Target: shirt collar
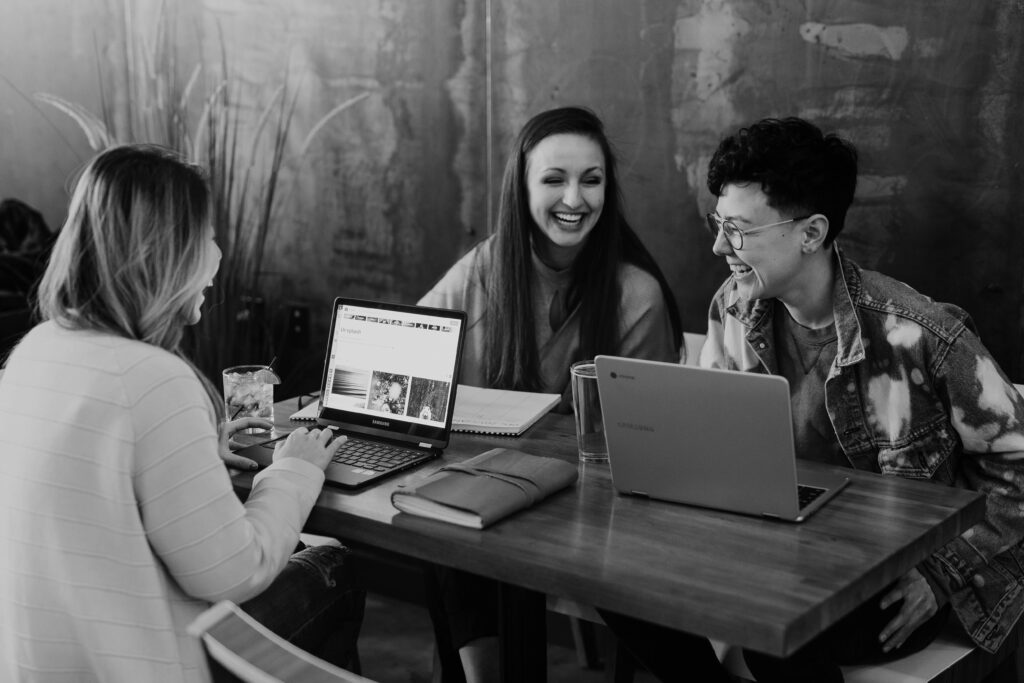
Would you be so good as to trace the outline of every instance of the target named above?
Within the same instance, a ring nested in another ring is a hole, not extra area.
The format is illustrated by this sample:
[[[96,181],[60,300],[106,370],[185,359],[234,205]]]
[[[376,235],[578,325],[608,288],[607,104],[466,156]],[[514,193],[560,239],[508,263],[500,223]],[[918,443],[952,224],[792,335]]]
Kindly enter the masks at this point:
[[[541,277],[557,286],[563,286],[572,282],[572,266],[561,270],[557,270],[545,264],[538,254],[535,247],[535,243],[531,235],[531,257],[533,268]]]
[[[837,243],[833,242],[832,255],[834,263],[833,311],[837,336],[837,347],[836,364],[841,367],[854,364],[863,360],[865,355],[860,322],[857,316],[855,303],[860,296],[861,286],[861,278],[859,268],[843,254]],[[748,329],[748,334],[771,322],[772,300],[740,300],[737,289],[733,288],[726,293],[726,311]]]
[[[833,243],[833,259],[837,266],[834,270],[833,307],[837,332],[837,351],[836,362],[838,366],[843,367],[863,361],[865,356],[861,325],[857,313],[856,303],[859,299],[861,290],[860,268],[843,254],[837,243]]]

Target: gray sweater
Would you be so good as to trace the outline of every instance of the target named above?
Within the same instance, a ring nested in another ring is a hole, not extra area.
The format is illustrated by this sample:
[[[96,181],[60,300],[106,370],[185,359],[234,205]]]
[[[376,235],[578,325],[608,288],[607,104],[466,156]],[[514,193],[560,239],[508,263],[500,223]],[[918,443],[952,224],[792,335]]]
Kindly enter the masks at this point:
[[[534,313],[533,327],[539,353],[542,391],[563,394],[563,404],[569,392],[569,367],[578,352],[580,317],[578,305],[568,312],[559,311],[556,300],[563,296],[570,283],[568,270],[556,271],[545,265],[534,253],[531,285]],[[420,301],[421,305],[464,310],[468,313],[467,339],[459,379],[460,383],[486,387],[484,350],[488,321],[484,275],[491,267],[491,237],[483,241],[462,257]],[[621,264],[619,271],[621,294],[619,324],[620,345],[615,354],[629,357],[670,362],[679,362],[679,349],[674,347],[670,320],[666,304],[657,280],[647,272],[631,264]]]

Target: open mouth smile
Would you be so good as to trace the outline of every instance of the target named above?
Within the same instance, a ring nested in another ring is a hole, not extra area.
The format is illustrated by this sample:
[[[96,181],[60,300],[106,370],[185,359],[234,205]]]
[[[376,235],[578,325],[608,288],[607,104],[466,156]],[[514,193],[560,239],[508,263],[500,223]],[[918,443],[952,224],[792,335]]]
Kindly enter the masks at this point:
[[[581,213],[553,212],[553,215],[558,223],[568,226],[577,226],[584,218],[585,214]]]
[[[741,263],[730,263],[729,266],[732,272],[737,278],[741,278],[753,272],[753,269],[749,266],[745,264]]]

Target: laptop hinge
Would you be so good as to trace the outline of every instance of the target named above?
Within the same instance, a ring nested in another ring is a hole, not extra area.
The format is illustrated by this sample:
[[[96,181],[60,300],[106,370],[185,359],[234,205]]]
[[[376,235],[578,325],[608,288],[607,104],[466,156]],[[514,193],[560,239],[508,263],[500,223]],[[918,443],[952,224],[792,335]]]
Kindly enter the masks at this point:
[[[649,494],[646,492],[639,491],[635,490],[631,490],[630,492],[632,496],[633,495],[647,497],[649,498]]]

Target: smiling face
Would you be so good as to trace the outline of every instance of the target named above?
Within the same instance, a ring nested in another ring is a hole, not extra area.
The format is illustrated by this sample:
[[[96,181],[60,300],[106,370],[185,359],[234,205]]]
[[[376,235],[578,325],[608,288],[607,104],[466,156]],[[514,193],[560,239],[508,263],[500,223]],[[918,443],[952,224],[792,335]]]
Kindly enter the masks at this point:
[[[582,248],[601,215],[605,197],[605,160],[599,145],[590,138],[576,134],[556,134],[544,138],[527,155],[526,178],[530,213],[539,231],[535,245],[538,254],[545,263],[559,269],[568,267]]]
[[[804,260],[802,246],[803,220],[784,224],[745,236],[742,250],[733,249],[723,234],[719,233],[713,247],[714,253],[725,258],[731,269],[741,298],[748,300],[778,298],[785,302],[799,300],[803,283]],[[757,183],[744,184],[728,184],[723,187],[716,206],[716,212],[721,218],[733,221],[741,231],[786,220],[793,217],[781,213],[768,205],[768,197]]]
[[[206,231],[202,265],[203,274],[199,281],[202,283],[202,288],[196,295],[194,305],[189,315],[188,324],[197,324],[201,318],[201,307],[205,300],[205,289],[213,285],[213,279],[218,271],[222,253],[215,240],[215,233],[211,223]]]

